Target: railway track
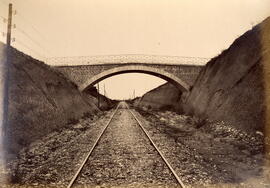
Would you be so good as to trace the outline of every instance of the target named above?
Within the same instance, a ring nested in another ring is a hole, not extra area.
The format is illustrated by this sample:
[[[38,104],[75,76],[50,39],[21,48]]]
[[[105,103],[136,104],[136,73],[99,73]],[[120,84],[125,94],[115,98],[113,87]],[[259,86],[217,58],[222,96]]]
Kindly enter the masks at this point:
[[[85,167],[87,162],[92,154],[97,145],[100,141],[105,132],[111,123],[120,106],[125,107],[132,116],[148,139],[156,151],[162,159],[170,171],[177,182],[179,186],[178,187],[186,188],[185,187],[185,186],[168,161],[151,138],[150,136],[140,121],[135,115],[126,103],[122,102],[118,104],[115,110],[107,123],[99,135],[89,151],[85,158],[76,172],[69,183],[67,187],[68,188],[70,188],[74,186],[76,182],[76,181],[82,172],[83,168]]]

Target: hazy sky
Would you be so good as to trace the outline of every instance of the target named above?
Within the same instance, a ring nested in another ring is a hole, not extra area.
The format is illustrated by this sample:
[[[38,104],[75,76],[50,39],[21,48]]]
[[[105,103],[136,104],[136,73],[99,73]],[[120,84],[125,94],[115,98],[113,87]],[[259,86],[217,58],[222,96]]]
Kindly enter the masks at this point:
[[[14,22],[17,26],[13,31],[13,35],[16,39],[12,45],[34,56],[54,57],[63,56],[108,55],[109,54],[146,54],[167,55],[205,57],[211,57],[215,56],[225,49],[239,36],[249,29],[255,24],[260,22],[270,15],[270,0],[148,0],[10,0],[0,0],[0,16],[6,17],[7,13],[7,3],[12,2],[17,13],[14,17]],[[124,75],[107,79],[105,83],[108,96],[114,98],[129,97],[135,88],[138,95],[162,83],[159,79],[154,79],[136,74],[128,75]],[[1,20],[0,27],[1,32],[6,30],[3,20]],[[117,91],[119,87],[125,89],[121,94]],[[137,81],[141,79],[145,82],[143,85]],[[1,34],[0,40],[5,40]]]

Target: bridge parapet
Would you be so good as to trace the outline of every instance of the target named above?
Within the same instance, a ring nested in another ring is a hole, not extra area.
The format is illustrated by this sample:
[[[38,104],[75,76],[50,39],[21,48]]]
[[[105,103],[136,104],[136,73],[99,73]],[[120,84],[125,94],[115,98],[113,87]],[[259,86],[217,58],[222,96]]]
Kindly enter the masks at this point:
[[[195,57],[173,56],[148,55],[138,54],[127,54],[123,55],[116,55],[94,56],[88,56],[66,57],[58,57],[48,58],[46,61],[47,64],[54,66],[67,66],[88,65],[109,64],[122,64],[133,63],[154,64],[175,65],[195,65],[202,66],[206,64],[210,59],[209,58]]]

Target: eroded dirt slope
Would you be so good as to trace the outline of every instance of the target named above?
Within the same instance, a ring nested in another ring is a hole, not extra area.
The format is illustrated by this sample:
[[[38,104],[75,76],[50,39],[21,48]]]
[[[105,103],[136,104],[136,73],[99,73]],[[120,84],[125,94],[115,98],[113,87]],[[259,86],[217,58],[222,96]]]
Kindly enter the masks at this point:
[[[184,99],[186,112],[204,118],[208,118],[212,120],[223,120],[243,130],[248,131],[263,130],[264,126],[264,115],[266,103],[264,89],[264,82],[267,82],[267,78],[264,78],[264,72],[269,63],[269,59],[265,58],[270,51],[269,39],[270,33],[270,18],[269,18],[245,33],[234,41],[232,45],[218,56],[214,58],[202,69],[189,95]],[[263,44],[268,42],[268,45]]]
[[[5,146],[9,153],[16,155],[21,148],[55,130],[60,129],[64,126],[75,121],[83,116],[91,116],[99,111],[92,101],[82,96],[75,85],[69,81],[63,76],[44,63],[34,59],[14,49],[12,51],[12,58],[10,66],[9,99],[9,124],[6,131]],[[0,46],[1,50],[5,47],[2,43]]]

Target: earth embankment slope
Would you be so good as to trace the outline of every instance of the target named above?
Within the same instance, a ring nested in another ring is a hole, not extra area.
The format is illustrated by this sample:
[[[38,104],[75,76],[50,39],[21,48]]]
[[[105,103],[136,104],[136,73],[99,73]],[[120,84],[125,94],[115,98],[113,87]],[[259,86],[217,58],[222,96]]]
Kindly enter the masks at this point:
[[[196,116],[200,119],[208,119],[212,121],[224,121],[229,124],[240,129],[253,132],[257,130],[263,131],[265,123],[266,98],[269,94],[265,94],[265,89],[270,79],[267,79],[270,61],[270,45],[270,17],[264,21],[245,33],[234,41],[232,45],[226,50],[216,57],[210,60],[205,67],[203,67],[190,92],[181,93],[169,83],[152,90],[134,101],[135,106],[147,108],[161,109],[167,106],[172,106],[178,111],[183,111],[188,114]]]
[[[44,63],[34,59],[12,48],[12,56],[10,64],[9,93],[9,123],[6,131],[5,146],[8,151],[15,154],[23,147],[55,130],[61,130],[61,128],[75,121],[83,116],[95,115],[99,110],[90,99],[85,98],[77,89],[76,85],[69,81],[63,76]],[[0,47],[2,53],[5,46],[1,43]]]
[[[269,27],[270,21],[270,17],[261,23],[251,29],[235,40],[232,45],[218,56],[209,61],[205,67],[201,71],[190,93],[183,100],[185,104],[185,111],[189,113],[203,118],[207,118],[213,120],[222,120],[246,131],[262,130],[264,125],[265,117],[265,87],[264,83],[270,81],[263,77],[266,65],[270,63],[265,54],[269,54],[270,48],[264,48],[262,44],[267,41],[262,39],[263,35],[269,39],[270,33]],[[264,34],[268,32],[268,36]]]
[[[99,93],[96,87],[91,87],[86,90],[82,92],[84,96],[90,100],[101,110],[108,110],[116,106],[116,104],[120,101],[114,100],[113,100]]]
[[[181,98],[182,92],[176,87],[170,83],[166,83],[148,92],[141,97],[134,100],[134,106],[141,108],[148,109],[152,109],[156,110],[161,109],[166,109],[179,110],[179,108],[177,105]]]

